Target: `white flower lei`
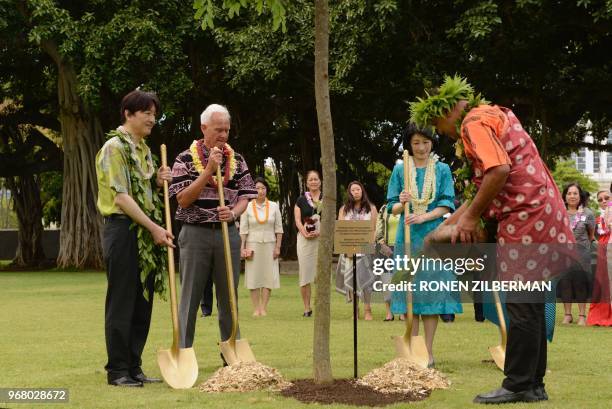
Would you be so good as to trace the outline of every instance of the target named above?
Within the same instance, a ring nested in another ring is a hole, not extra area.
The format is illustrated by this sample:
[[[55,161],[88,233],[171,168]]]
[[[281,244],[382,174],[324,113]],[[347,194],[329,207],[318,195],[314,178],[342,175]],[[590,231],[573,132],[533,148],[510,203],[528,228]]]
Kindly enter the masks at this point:
[[[436,195],[436,183],[435,166],[437,159],[433,153],[428,158],[426,167],[423,188],[420,196],[416,180],[416,168],[413,157],[409,156],[410,183],[411,199],[414,214],[420,215],[426,213],[428,205],[432,203]]]

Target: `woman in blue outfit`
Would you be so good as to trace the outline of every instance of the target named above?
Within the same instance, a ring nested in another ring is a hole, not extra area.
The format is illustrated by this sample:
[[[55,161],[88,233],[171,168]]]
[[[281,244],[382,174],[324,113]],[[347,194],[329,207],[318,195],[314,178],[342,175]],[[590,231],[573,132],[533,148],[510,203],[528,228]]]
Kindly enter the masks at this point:
[[[401,214],[399,225],[410,224],[411,256],[416,258],[421,252],[425,236],[443,222],[443,216],[455,209],[453,180],[449,165],[438,161],[432,153],[435,138],[430,130],[417,128],[414,124],[410,124],[404,134],[403,146],[410,154],[409,162],[411,179],[408,184],[412,195],[404,190],[404,163],[400,163],[395,166],[389,182],[387,197],[389,210],[396,214]],[[432,348],[439,314],[463,313],[459,294],[440,291],[435,293],[415,291],[413,295],[413,304],[414,322],[412,336],[419,334],[419,320],[423,321],[426,343],[429,354],[430,367],[434,365]],[[420,281],[449,281],[457,279],[451,270],[429,271],[417,271],[414,280],[418,290]],[[392,294],[391,310],[394,314],[406,314],[406,292],[397,291]],[[404,228],[398,228],[395,243],[394,256],[404,257]],[[404,221],[403,210],[405,202],[410,202],[410,216]]]

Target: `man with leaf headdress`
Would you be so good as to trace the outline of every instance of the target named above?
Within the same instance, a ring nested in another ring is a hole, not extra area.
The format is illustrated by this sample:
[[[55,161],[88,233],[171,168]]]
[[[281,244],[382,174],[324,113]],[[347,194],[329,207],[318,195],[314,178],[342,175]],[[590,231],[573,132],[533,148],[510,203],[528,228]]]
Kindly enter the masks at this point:
[[[534,143],[512,111],[507,108],[488,104],[463,78],[446,76],[442,85],[434,92],[410,104],[411,120],[421,127],[434,126],[438,132],[456,141],[456,153],[466,164],[458,175],[465,180],[464,203],[444,224],[451,227],[450,242],[472,243],[477,241],[482,218],[497,221],[497,268],[502,280],[531,281],[547,280],[558,271],[559,260],[567,258],[561,257],[559,248],[573,239],[562,198]],[[542,297],[521,300],[509,293],[506,305],[509,321],[509,327],[502,387],[491,392],[478,395],[473,402],[482,403],[532,402],[548,399],[543,382],[547,362],[546,319],[555,317],[547,312]]]

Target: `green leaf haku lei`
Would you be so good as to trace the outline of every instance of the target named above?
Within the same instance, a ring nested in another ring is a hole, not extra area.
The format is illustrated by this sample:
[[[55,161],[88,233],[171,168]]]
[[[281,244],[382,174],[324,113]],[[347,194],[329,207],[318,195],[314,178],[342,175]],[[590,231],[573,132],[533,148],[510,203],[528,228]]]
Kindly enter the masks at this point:
[[[149,295],[146,289],[146,281],[149,274],[154,274],[154,291],[165,301],[168,287],[167,266],[167,250],[165,246],[156,245],[151,234],[139,224],[132,222],[130,229],[136,228],[139,257],[140,276],[143,287],[143,294],[146,300],[149,301]],[[139,167],[134,157],[136,153],[132,151],[131,143],[125,138],[129,136],[118,130],[108,132],[108,138],[117,137],[123,146],[128,166],[132,197],[144,213],[156,224],[163,225],[162,209],[163,205],[158,193],[153,190],[152,199],[153,210],[147,211],[145,192],[145,183],[151,183]],[[155,168],[152,158],[149,166]]]
[[[472,182],[473,172],[472,166],[464,152],[464,148],[461,138],[461,124],[469,111],[476,106],[489,103],[479,94],[475,94],[473,87],[465,79],[455,74],[455,76],[444,76],[444,81],[435,94],[426,92],[426,98],[417,97],[417,101],[410,102],[410,120],[420,127],[432,127],[435,119],[446,116],[460,100],[466,100],[468,104],[456,124],[457,132],[459,137],[455,143],[455,154],[462,162],[462,167],[454,171],[457,190],[462,192],[465,201],[470,202],[476,194],[477,186]]]

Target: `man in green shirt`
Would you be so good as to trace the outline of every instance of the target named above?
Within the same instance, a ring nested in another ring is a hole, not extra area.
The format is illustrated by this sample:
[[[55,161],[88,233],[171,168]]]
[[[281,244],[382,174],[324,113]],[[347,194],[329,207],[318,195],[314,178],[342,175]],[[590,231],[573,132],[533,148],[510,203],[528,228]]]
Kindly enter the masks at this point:
[[[151,317],[154,274],[148,274],[145,283],[141,282],[140,274],[137,229],[129,228],[134,222],[149,231],[155,244],[174,247],[172,234],[156,223],[149,216],[155,210],[152,183],[155,172],[150,150],[143,139],[150,134],[159,110],[159,100],[155,94],[137,90],[129,93],[122,100],[120,113],[122,125],[108,134],[109,138],[96,156],[96,168],[98,184],[98,195],[97,206],[104,219],[103,247],[108,281],[105,310],[105,331],[108,362],[106,366],[108,384],[116,386],[141,386],[145,383],[162,381],[144,376],[141,367],[141,355],[147,338]],[[164,180],[172,181],[170,167],[159,167],[155,180],[158,187],[162,186]],[[145,299],[145,288],[149,295]]]

